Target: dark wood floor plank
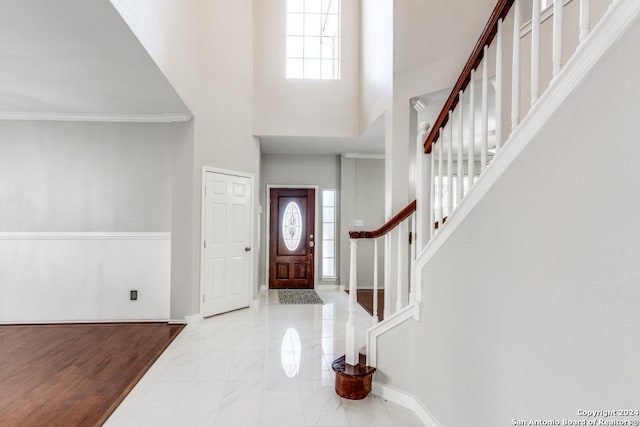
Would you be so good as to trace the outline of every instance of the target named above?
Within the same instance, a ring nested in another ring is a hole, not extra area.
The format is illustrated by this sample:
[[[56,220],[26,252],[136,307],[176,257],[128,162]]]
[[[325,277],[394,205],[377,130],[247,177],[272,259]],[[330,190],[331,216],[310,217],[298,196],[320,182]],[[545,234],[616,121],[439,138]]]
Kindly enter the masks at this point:
[[[144,324],[132,324],[19,325],[11,326],[0,326],[0,426],[6,427],[73,426],[95,426],[103,423],[151,365],[181,330],[184,325],[169,325],[160,323]]]

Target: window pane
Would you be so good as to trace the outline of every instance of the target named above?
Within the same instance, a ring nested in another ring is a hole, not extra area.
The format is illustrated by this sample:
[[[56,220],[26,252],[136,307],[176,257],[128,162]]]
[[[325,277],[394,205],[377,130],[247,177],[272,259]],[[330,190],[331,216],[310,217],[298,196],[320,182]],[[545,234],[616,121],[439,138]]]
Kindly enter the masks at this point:
[[[323,223],[323,230],[322,228],[323,234],[323,239],[328,239],[332,240],[335,239],[335,227],[333,223]]]
[[[334,61],[332,60],[322,60],[322,71],[321,69],[322,74],[321,78],[324,79],[333,79],[334,77]]]
[[[322,254],[323,258],[334,258],[335,256],[334,249],[335,245],[333,240],[329,240],[327,241],[323,241],[322,248]]]
[[[287,59],[287,65],[286,74],[287,78],[303,78],[303,59]]]
[[[326,58],[333,59],[336,55],[335,56],[334,45],[334,38],[330,37],[322,37],[321,40],[322,58]]]
[[[288,36],[287,39],[287,57],[303,58],[304,51],[303,48],[303,42],[304,38],[299,36]]]
[[[323,206],[335,206],[335,191],[333,190],[324,190],[323,193],[323,203],[322,201]]]
[[[304,35],[304,15],[300,14],[290,13],[287,17],[287,35]]]
[[[304,79],[320,79],[320,60],[312,59],[304,59]]]
[[[323,258],[322,263],[322,276],[328,277],[331,276],[335,276],[335,260],[330,258]]]
[[[334,207],[323,207],[323,221],[332,221],[332,223],[334,218],[335,218],[334,214],[335,215]]]
[[[305,12],[308,13],[320,13],[321,11],[321,0],[305,0]]]
[[[303,11],[304,1],[302,0],[288,0],[287,3],[287,12],[298,12],[302,13]]]
[[[340,0],[322,0],[322,9],[323,13],[335,13],[335,14],[339,13],[339,8]]]
[[[304,37],[304,58],[320,58],[321,47],[320,42],[320,37]]]
[[[305,36],[320,36],[322,28],[322,22],[321,15],[317,14],[306,14],[304,24],[305,25],[304,30]]]
[[[338,15],[325,15],[323,22],[323,34],[321,35],[328,36],[334,36],[332,37],[338,36]]]

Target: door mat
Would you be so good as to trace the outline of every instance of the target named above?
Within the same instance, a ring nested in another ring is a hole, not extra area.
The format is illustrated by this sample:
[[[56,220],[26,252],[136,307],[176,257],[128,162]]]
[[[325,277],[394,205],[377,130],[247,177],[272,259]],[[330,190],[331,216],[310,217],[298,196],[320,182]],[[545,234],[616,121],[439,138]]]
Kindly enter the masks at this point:
[[[314,290],[304,289],[279,289],[278,294],[279,304],[324,304],[322,300]]]

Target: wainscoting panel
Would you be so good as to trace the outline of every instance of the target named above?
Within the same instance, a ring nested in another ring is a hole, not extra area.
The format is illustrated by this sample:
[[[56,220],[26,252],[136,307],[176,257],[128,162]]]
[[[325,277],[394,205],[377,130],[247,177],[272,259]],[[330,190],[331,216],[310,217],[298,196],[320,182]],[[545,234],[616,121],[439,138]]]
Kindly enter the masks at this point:
[[[5,323],[155,320],[168,320],[170,299],[170,267],[171,233],[0,233],[0,322]],[[130,290],[137,290],[138,301],[130,301]]]

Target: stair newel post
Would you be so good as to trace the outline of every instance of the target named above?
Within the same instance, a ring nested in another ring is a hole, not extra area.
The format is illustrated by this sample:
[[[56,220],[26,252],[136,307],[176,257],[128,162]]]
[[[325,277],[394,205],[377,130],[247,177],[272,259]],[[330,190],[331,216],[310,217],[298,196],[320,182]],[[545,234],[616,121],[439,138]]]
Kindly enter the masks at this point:
[[[351,238],[350,241],[350,269],[349,292],[348,313],[348,317],[346,325],[345,348],[345,360],[347,364],[354,366],[358,364],[358,354],[355,336],[356,334],[356,326],[355,315],[357,292],[357,239]]]
[[[378,309],[378,241],[377,237],[374,241],[374,245],[373,276],[373,314],[372,318],[374,326],[379,322]]]

